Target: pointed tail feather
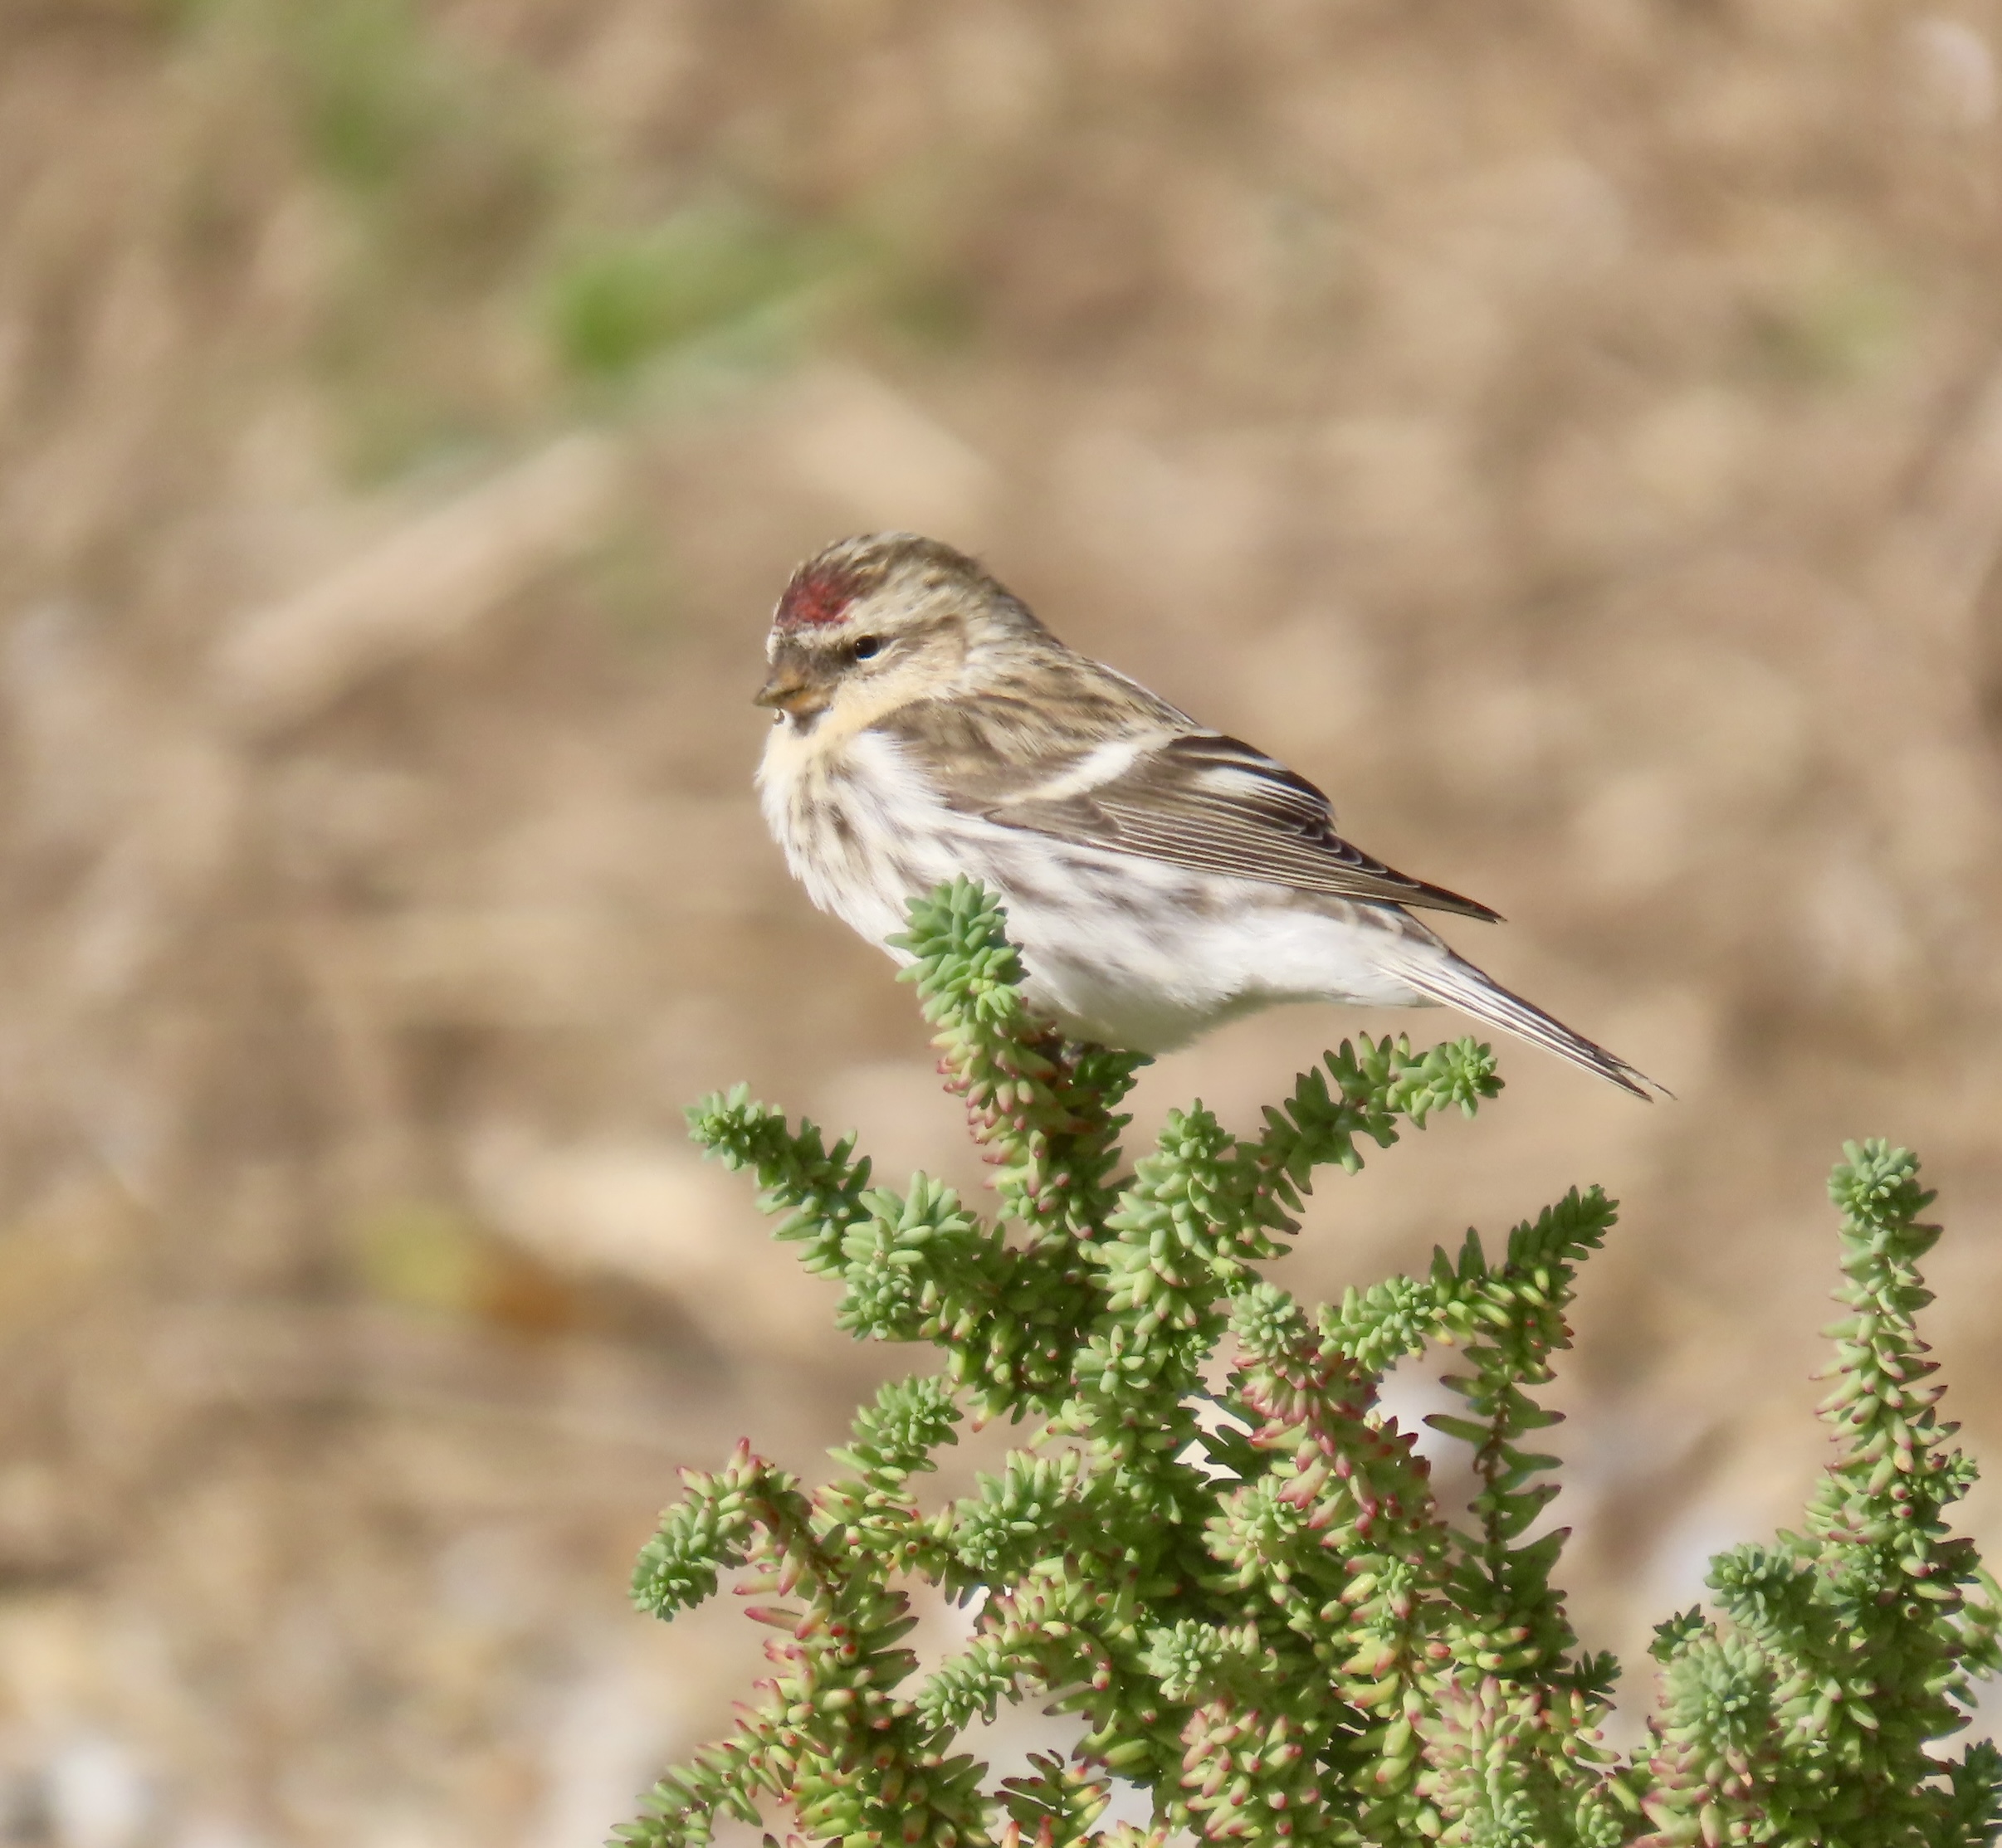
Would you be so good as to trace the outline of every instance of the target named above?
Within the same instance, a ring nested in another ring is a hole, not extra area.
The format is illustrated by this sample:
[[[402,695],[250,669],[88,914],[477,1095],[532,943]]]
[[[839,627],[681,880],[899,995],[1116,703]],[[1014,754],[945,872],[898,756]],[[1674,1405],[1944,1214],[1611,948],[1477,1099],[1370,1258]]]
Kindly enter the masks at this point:
[[[1518,996],[1501,987],[1476,967],[1449,952],[1439,958],[1414,957],[1397,965],[1396,974],[1428,998],[1458,1009],[1480,1021],[1568,1059],[1644,1100],[1673,1095],[1620,1058],[1577,1033]]]

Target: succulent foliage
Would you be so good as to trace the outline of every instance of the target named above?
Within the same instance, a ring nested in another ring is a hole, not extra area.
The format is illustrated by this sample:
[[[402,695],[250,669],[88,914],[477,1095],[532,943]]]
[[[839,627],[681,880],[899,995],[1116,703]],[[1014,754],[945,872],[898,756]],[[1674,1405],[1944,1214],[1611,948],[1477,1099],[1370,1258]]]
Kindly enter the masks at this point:
[[[638,1563],[635,1601],[664,1619],[711,1596],[735,1573],[776,1666],[729,1737],[667,1775],[620,1837],[634,1848],[701,1848],[720,1819],[789,1825],[805,1841],[968,1848],[1156,1847],[1179,1833],[1213,1841],[1607,1847],[1621,1843],[1989,1844],[2002,1827],[2001,1759],[1985,1744],[1949,1759],[1936,1744],[1967,1723],[1970,1679],[1998,1665],[1996,1590],[1943,1514],[1974,1478],[1942,1421],[1914,1316],[1927,1299],[1916,1264],[1936,1238],[1909,1153],[1853,1144],[1834,1176],[1846,1278],[1825,1416],[1839,1446],[1799,1533],[1731,1550],[1712,1563],[1714,1603],[1659,1626],[1660,1703],[1644,1747],[1620,1758],[1599,1740],[1617,1665],[1579,1647],[1553,1580],[1565,1535],[1539,1521],[1557,1490],[1555,1459],[1533,1449],[1578,1265],[1615,1223],[1611,1201],[1575,1190],[1490,1248],[1473,1232],[1428,1268],[1310,1308],[1268,1280],[1315,1178],[1500,1090],[1489,1050],[1467,1039],[1418,1053],[1403,1040],[1345,1043],[1245,1137],[1198,1104],[1172,1114],[1155,1148],[1121,1173],[1119,1108],[1144,1060],[1062,1041],[1027,1012],[999,907],[964,881],[915,904],[905,945],[947,1080],[997,1173],[991,1219],[922,1174],[901,1192],[877,1186],[856,1150],[732,1091],[690,1112],[695,1139],[731,1168],[750,1169],[808,1269],[841,1282],[840,1323],[858,1338],[929,1344],[943,1366],[882,1388],[833,1458],[839,1476],[812,1491],[743,1446],[719,1473],[692,1473]],[[1432,1346],[1451,1349],[1462,1412],[1429,1421],[1470,1447],[1479,1490],[1461,1520],[1437,1504],[1426,1460],[1377,1401],[1385,1370]],[[1076,1746],[994,1786],[961,1733],[1024,1699],[1075,1716]],[[927,1507],[914,1487],[964,1418],[1020,1423],[1026,1440],[965,1499]],[[970,1641],[925,1677],[906,1647],[911,1582],[935,1586],[972,1612]],[[1148,1825],[1102,1821],[1119,1784],[1150,1795]]]

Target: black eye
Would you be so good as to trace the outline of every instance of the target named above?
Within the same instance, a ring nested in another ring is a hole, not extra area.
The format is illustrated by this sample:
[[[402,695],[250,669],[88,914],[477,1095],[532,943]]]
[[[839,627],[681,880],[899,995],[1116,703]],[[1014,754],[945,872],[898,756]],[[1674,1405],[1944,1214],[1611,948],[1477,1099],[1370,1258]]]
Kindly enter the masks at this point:
[[[849,646],[849,652],[852,659],[858,661],[868,660],[877,655],[882,646],[881,638],[872,635],[865,635],[855,638]]]

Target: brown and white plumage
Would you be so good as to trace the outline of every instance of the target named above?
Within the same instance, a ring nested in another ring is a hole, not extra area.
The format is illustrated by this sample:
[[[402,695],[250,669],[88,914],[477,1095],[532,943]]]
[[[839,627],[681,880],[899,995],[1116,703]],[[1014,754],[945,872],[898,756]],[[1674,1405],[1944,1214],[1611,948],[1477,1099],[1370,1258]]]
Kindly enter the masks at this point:
[[[1412,910],[1438,910],[1495,922],[1487,907],[1389,869],[1340,837],[1328,801],[1311,783],[1243,742],[1210,730],[1123,675],[1067,648],[972,559],[935,541],[892,533],[842,541],[801,565],[780,601],[766,649],[772,672],[757,699],[777,714],[758,779],[767,821],[811,898],[879,944],[903,929],[909,900],[961,873],[999,891],[1023,958],[1028,1001],[1073,1036],[1148,1052],[1170,1049],[1226,1019],[1283,1001],[1320,999],[1399,1006],[1443,1003],[1549,1049],[1644,1098],[1649,1083],[1631,1066],[1507,991],[1451,950]]]

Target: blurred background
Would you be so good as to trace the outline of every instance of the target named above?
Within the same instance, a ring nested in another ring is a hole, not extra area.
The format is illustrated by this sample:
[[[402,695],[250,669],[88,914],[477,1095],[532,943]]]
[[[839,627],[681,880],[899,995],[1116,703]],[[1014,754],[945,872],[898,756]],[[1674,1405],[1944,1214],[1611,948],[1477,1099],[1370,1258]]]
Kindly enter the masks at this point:
[[[1475,1124],[1443,1121],[1321,1195],[1287,1281],[1327,1295],[1599,1179],[1626,1202],[1617,1238],[1587,1272],[1557,1397],[1577,1622],[1629,1660],[1621,1736],[1645,1714],[1648,1626],[1698,1596],[1707,1553],[1794,1519],[1826,1449],[1812,1412],[1835,1248],[1822,1179],[1843,1137],[1880,1133],[1921,1148],[1948,1223],[1931,1326],[1972,1447],[2002,1472],[2001,858],[2002,228],[1994,3],[1882,0],[0,0],[0,1841],[73,1848],[591,1845],[750,1678],[760,1635],[726,1608],[664,1631],[629,1612],[624,1579],[681,1464],[715,1465],[740,1436],[809,1471],[859,1392],[925,1358],[847,1345],[735,1180],[694,1159],[680,1107],[732,1080],[977,1187],[906,988],[790,885],[752,803],[763,627],[795,559],[843,533],[904,525],[977,549],[1063,634],[1325,784],[1361,845],[1515,920],[1453,930],[1462,948],[1678,1094],[1647,1108],[1532,1051],[1504,1046],[1508,1093]],[[1244,1124],[1324,1046],[1358,1026],[1457,1027],[1301,1008],[1240,1025],[1148,1075],[1140,1126],[1194,1094]],[[2002,1553],[2002,1490],[1965,1516]]]

